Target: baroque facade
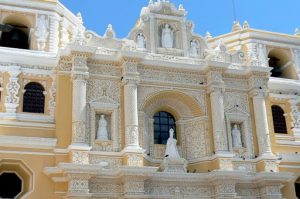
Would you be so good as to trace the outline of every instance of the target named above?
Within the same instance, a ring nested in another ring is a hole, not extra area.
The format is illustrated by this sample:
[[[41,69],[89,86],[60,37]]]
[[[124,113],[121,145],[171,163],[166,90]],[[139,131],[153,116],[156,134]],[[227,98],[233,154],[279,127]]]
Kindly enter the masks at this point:
[[[299,193],[300,173],[300,80],[300,33],[289,35],[252,29],[246,21],[242,26],[236,21],[230,33],[214,37],[209,34],[203,37],[194,32],[194,23],[185,18],[187,13],[182,4],[178,8],[167,0],[152,1],[144,8],[127,38],[118,39],[111,24],[102,36],[85,29],[81,14],[74,15],[57,0],[0,0],[1,17],[0,48],[0,89],[1,93],[0,114],[0,182],[2,187],[15,187],[15,189],[0,189],[0,198],[60,199],[64,198],[81,199],[153,198],[162,199],[226,199],[295,199]],[[180,159],[173,160],[165,155],[169,128],[174,128]]]

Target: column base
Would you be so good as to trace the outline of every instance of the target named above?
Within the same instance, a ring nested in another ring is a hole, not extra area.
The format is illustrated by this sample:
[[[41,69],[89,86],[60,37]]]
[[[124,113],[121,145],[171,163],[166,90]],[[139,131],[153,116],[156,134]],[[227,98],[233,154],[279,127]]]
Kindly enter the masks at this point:
[[[164,172],[179,173],[187,173],[187,162],[186,160],[182,158],[178,159],[174,159],[164,158],[164,159],[161,164],[158,171]]]
[[[92,147],[91,147],[84,143],[72,143],[68,148],[70,152],[70,162],[77,164],[89,164],[89,153]]]
[[[143,163],[144,157],[144,150],[138,146],[128,146],[121,152],[123,157],[123,161],[124,165],[136,167],[143,167],[144,165],[144,161]]]

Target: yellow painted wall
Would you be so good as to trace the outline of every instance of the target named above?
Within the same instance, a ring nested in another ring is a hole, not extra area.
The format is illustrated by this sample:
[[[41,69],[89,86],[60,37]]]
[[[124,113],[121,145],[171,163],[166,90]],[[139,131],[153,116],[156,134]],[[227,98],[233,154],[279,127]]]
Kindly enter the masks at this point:
[[[66,148],[71,144],[72,134],[72,83],[69,75],[59,75],[58,78],[57,87],[56,118],[56,136],[58,140],[57,148]]]

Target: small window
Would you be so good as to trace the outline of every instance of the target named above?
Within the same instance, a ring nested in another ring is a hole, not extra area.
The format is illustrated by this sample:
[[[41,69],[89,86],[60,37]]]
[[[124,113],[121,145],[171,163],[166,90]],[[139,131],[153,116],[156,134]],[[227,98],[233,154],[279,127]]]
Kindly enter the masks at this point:
[[[30,83],[28,83],[25,87],[25,92],[23,98],[23,112],[36,113],[44,113],[45,100],[44,91],[45,91],[42,85],[38,83],[32,82]]]
[[[6,25],[2,25],[3,29],[2,27],[3,30],[0,41],[0,46],[14,48],[25,49],[29,49],[29,38],[27,32],[28,34],[29,30],[28,27],[24,26],[19,26],[7,24]]]
[[[274,105],[273,104],[272,109],[273,122],[274,128],[274,132],[276,133],[287,134],[287,129],[286,122],[284,114],[285,114],[282,108],[278,106]]]
[[[169,131],[172,127],[174,130],[174,135],[176,138],[176,123],[175,119],[172,114],[162,111],[161,112],[157,112],[154,116],[154,143],[157,144],[166,144],[167,141],[169,137]]]
[[[22,191],[22,180],[14,173],[2,173],[0,176],[0,198],[14,198],[19,195]]]

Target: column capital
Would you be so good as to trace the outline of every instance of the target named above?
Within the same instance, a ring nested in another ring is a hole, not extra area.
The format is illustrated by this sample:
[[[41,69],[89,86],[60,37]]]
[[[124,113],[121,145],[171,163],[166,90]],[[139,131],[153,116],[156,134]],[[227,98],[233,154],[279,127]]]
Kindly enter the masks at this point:
[[[73,71],[71,74],[71,81],[80,80],[85,81],[89,79],[89,73],[87,72],[81,72]]]
[[[136,86],[140,83],[140,79],[139,77],[131,76],[124,76],[126,77],[122,77],[122,84],[123,86],[128,85],[132,85]]]
[[[257,89],[252,89],[249,93],[250,97],[255,98],[260,98],[264,99],[268,96],[268,92],[267,89],[261,88]]]

